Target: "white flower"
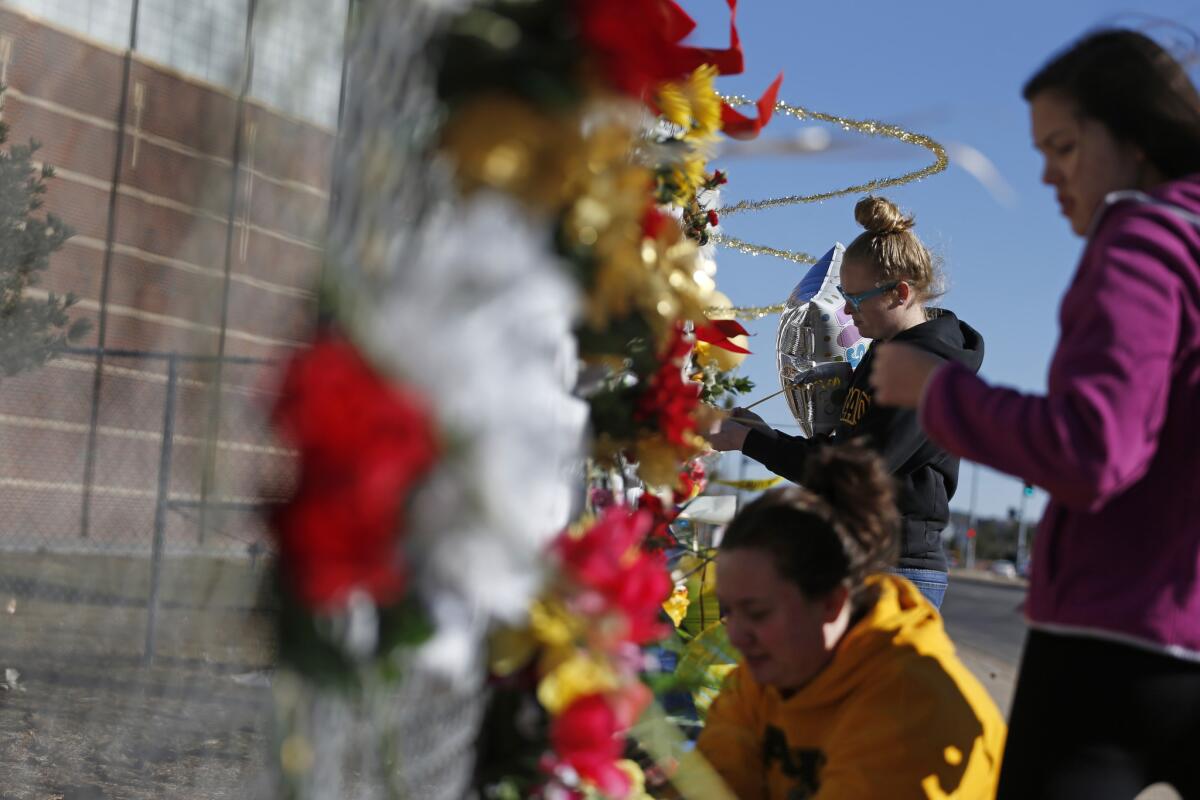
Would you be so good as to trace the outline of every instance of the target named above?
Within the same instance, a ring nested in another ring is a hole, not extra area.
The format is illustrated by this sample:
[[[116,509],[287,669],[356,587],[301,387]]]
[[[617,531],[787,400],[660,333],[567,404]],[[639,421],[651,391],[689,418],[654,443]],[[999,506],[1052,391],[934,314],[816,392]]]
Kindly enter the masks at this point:
[[[574,381],[575,354],[571,328],[579,303],[578,293],[551,249],[550,228],[504,197],[480,195],[459,205],[437,209],[417,234],[394,238],[386,259],[398,261],[391,286],[366,318],[355,321],[358,337],[381,366],[424,394],[447,442],[443,459],[412,500],[405,539],[417,589],[436,614],[437,634],[426,650],[440,666],[471,663],[460,657],[465,625],[478,635],[492,618],[519,619],[540,585],[541,557],[548,542],[567,523],[577,480],[587,406],[569,394]]]

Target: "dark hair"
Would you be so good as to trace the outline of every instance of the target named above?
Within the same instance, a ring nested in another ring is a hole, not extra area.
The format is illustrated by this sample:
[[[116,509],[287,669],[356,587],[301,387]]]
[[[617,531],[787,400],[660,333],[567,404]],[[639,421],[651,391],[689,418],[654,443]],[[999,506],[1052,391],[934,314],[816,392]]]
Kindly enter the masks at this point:
[[[1170,180],[1200,171],[1200,95],[1182,65],[1161,46],[1144,34],[1126,29],[1105,29],[1087,35],[1054,57],[1025,84],[1022,93],[1027,102],[1045,91],[1058,92],[1077,105],[1082,114],[1104,124],[1117,140],[1133,144],[1142,150],[1149,162]]]
[[[766,492],[736,515],[724,533],[719,550],[760,549],[772,556],[780,576],[796,584],[810,600],[822,597],[844,582],[849,582],[853,606],[861,606],[865,576],[892,566],[896,559],[898,515],[894,502],[894,483],[880,457],[859,444],[824,446],[807,461],[802,486],[781,488]]]

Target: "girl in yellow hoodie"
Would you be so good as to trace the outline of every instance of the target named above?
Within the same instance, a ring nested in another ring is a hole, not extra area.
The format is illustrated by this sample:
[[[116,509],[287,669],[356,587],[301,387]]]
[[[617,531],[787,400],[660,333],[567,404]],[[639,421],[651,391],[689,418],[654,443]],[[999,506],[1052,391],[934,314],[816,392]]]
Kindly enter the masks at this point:
[[[878,458],[857,447],[828,448],[810,463],[803,486],[770,491],[748,506],[728,525],[717,558],[717,592],[729,638],[743,658],[711,708],[697,746],[740,800],[861,800],[865,798],[992,798],[1005,734],[1003,718],[983,688],[958,660],[937,612],[910,582],[885,571],[894,559],[897,519],[890,479]]]

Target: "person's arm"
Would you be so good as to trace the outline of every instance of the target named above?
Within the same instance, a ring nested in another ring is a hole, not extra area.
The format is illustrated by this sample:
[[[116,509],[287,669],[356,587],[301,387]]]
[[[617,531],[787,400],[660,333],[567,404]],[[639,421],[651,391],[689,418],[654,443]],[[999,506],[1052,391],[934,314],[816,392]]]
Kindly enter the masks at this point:
[[[1038,396],[992,386],[957,364],[940,367],[924,389],[919,416],[931,438],[953,453],[1025,479],[1046,489],[1057,501],[1072,507],[1095,510],[1143,476],[1157,448],[1157,439],[1165,417],[1181,315],[1182,282],[1175,270],[1188,255],[1179,239],[1162,239],[1163,222],[1145,216],[1130,213],[1112,223],[1113,229],[1087,258],[1081,284],[1065,318],[1048,396]]]
[[[747,433],[740,449],[744,454],[758,462],[775,474],[795,483],[800,483],[808,457],[817,447],[830,441],[830,436],[817,436],[810,438],[790,435],[774,430],[769,433],[752,428]]]
[[[709,709],[704,728],[697,740],[696,749],[712,766],[738,798],[758,798],[764,796],[765,782],[762,760],[762,743],[759,739],[756,706],[756,693],[748,689],[742,678],[743,667],[738,666],[726,679],[718,696]]]

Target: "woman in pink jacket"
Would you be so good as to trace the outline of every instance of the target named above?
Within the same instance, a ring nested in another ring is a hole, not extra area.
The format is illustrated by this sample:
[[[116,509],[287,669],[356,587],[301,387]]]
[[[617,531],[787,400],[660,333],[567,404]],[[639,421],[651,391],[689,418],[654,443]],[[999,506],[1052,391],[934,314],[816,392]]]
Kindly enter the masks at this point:
[[[1035,146],[1044,156],[1043,181],[1055,190],[1063,214],[1087,245],[1060,309],[1061,333],[1044,397],[989,385],[970,371],[895,343],[879,347],[873,380],[878,402],[916,409],[930,438],[950,452],[1044,486],[1052,498],[1038,529],[1027,609],[1030,626],[1012,710],[999,798],[1129,799],[1158,780],[1172,783],[1184,797],[1200,797],[1200,96],[1180,64],[1150,39],[1134,31],[1108,30],[1087,36],[1053,59],[1026,84]]]

